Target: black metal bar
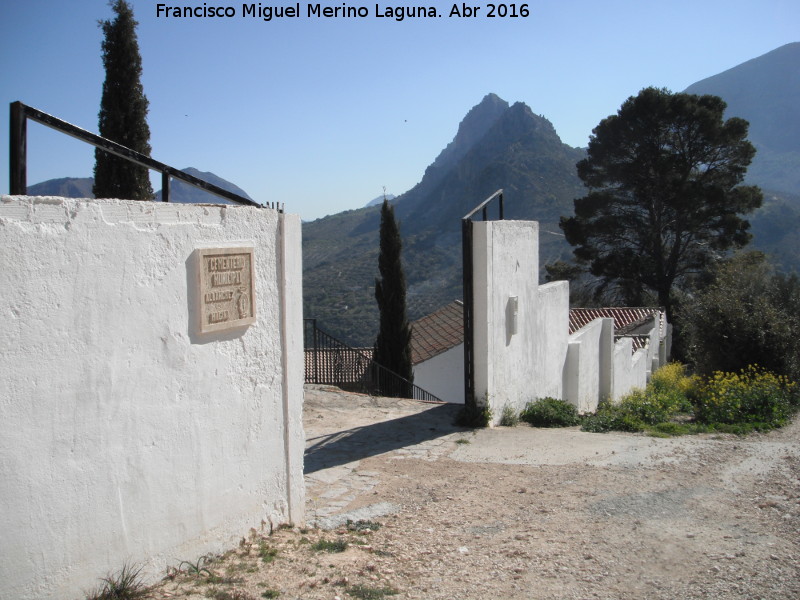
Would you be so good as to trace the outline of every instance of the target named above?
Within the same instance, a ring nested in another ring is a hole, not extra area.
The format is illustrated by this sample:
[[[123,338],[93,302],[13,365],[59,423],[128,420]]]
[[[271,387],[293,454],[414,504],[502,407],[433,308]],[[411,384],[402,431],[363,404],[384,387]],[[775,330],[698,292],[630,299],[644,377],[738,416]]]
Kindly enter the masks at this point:
[[[162,172],[162,202],[170,202],[170,177],[168,173]]]
[[[473,294],[473,260],[472,237],[472,220],[465,217],[462,221],[462,267],[463,301],[464,351],[464,375],[465,405],[475,401],[474,362],[474,345],[473,322],[474,299]]]
[[[488,198],[466,215],[461,219],[471,219],[474,215],[476,213],[481,210],[499,195],[501,197],[503,193],[503,189],[500,189],[495,192]]]
[[[165,177],[172,177],[231,201],[240,204],[263,208],[262,205],[170,166],[160,162],[133,150],[36,109],[25,105],[20,102],[14,102],[12,106],[12,121],[13,119],[13,106],[17,104],[23,115],[23,121],[28,118],[92,145],[102,150],[123,158],[141,166],[158,171]]]
[[[10,104],[10,149],[9,182],[11,195],[23,195],[27,194],[26,170],[27,130],[23,104],[17,101]]]
[[[499,220],[504,220],[504,209],[503,194],[502,190],[500,190],[499,199]]]

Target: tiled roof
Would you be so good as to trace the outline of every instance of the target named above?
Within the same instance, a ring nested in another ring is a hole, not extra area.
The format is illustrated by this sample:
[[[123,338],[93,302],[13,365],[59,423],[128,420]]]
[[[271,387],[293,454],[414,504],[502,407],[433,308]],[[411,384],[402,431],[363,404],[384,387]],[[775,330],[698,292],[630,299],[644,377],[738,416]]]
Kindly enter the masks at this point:
[[[418,364],[463,343],[463,303],[457,300],[411,324],[411,340],[412,364]],[[649,339],[647,335],[630,334],[631,331],[655,315],[659,317],[660,330],[663,336],[665,315],[661,309],[650,307],[608,307],[604,308],[572,308],[569,312],[569,333],[572,334],[595,319],[602,318],[613,318],[615,337],[624,336],[632,338],[634,351],[647,345]]]
[[[464,338],[463,315],[463,302],[456,300],[431,314],[411,323],[411,342],[412,364],[416,365],[448,350],[462,343]]]
[[[569,333],[572,334],[595,319],[602,318],[612,318],[614,322],[614,330],[617,335],[624,334],[642,324],[654,315],[662,316],[663,311],[657,308],[649,307],[608,307],[604,308],[571,308],[569,312]],[[663,327],[663,323],[659,322],[660,327]]]

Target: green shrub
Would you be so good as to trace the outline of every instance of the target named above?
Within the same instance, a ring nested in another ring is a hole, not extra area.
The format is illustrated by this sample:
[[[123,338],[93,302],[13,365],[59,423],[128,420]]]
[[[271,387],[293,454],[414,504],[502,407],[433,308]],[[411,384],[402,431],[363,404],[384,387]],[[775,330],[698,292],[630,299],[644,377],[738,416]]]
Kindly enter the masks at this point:
[[[519,416],[522,420],[536,427],[566,427],[576,425],[581,421],[577,411],[576,407],[562,400],[547,397],[532,402],[528,402]]]
[[[359,584],[346,587],[346,590],[349,595],[360,600],[382,600],[388,596],[399,595],[399,591],[393,588],[389,587],[375,588]]]
[[[695,376],[687,376],[683,365],[676,363],[669,363],[655,372],[644,390],[635,389],[615,404],[603,403],[595,414],[584,417],[582,428],[584,431],[597,432],[620,431],[637,432],[649,429],[664,434],[676,434],[679,429],[667,427],[659,431],[654,426],[668,423],[677,413],[692,411],[692,402],[696,400],[701,381]]]
[[[517,426],[520,420],[520,416],[511,405],[504,406],[501,414],[501,418],[499,423],[501,426],[512,427]]]
[[[637,432],[645,430],[645,424],[634,415],[630,414],[627,410],[618,405],[607,403],[603,403],[594,414],[584,416],[581,429],[584,431],[596,433],[605,433],[611,431]]]
[[[702,423],[737,424],[749,424],[760,430],[779,427],[786,423],[797,403],[797,386],[785,377],[774,374],[751,365],[737,373],[716,372],[708,380],[697,403],[695,417]]]
[[[752,364],[757,364],[772,372],[800,381],[800,278],[796,275],[784,275],[776,272],[761,252],[742,252],[719,264],[715,271],[713,282],[696,294],[691,302],[686,302],[680,313],[681,337],[685,342],[687,356],[694,364],[698,372],[711,377],[716,372],[738,372]]]
[[[278,554],[278,550],[268,545],[265,541],[260,541],[259,546],[258,553],[264,563],[269,563],[274,561]]]
[[[328,541],[330,540],[321,539],[312,545],[312,549],[317,552],[338,553],[343,552],[347,549],[348,545],[347,541],[342,540]]]
[[[691,412],[693,401],[697,399],[702,382],[699,376],[694,375],[690,376],[686,375],[684,364],[673,362],[655,370],[647,387],[647,392],[659,395],[659,404],[670,412]]]

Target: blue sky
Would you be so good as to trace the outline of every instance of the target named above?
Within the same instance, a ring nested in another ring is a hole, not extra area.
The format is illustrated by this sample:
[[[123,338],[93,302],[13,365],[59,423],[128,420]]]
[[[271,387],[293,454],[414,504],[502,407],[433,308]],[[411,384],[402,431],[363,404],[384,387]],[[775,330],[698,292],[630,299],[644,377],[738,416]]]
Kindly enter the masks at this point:
[[[565,144],[584,147],[594,126],[642,88],[651,85],[677,90],[790,42],[800,41],[800,1],[786,0],[547,0],[528,2],[528,18],[486,18],[489,2],[466,2],[481,7],[478,18],[447,17],[454,2],[420,0],[420,5],[437,7],[444,17],[397,20],[377,17],[375,0],[346,4],[368,8],[367,18],[307,18],[307,2],[300,2],[301,17],[270,20],[242,16],[242,2],[175,0],[173,5],[232,7],[235,18],[157,18],[154,0],[133,0],[143,64],[143,84],[149,101],[152,157],[170,165],[212,171],[240,186],[259,202],[284,202],[288,211],[308,220],[362,206],[385,191],[398,195],[414,186],[440,151],[451,141],[463,116],[490,91],[510,102],[522,101],[552,122]],[[98,21],[114,16],[106,0],[1,0],[0,11],[0,121],[0,192],[8,193],[8,103],[19,100],[96,133],[103,72]],[[28,183],[59,177],[92,175],[93,148],[37,124],[29,122]],[[417,1],[395,0],[377,6],[415,6]],[[294,6],[295,2],[261,0],[263,6]]]

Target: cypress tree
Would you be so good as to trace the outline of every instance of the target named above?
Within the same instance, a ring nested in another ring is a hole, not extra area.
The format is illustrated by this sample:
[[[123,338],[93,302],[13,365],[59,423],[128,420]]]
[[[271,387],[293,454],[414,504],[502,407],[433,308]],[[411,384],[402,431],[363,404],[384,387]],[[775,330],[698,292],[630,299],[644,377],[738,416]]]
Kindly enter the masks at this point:
[[[411,332],[407,317],[405,276],[401,262],[402,243],[398,226],[395,219],[393,207],[385,198],[381,211],[379,267],[380,277],[375,283],[375,294],[380,314],[380,325],[375,347],[375,361],[379,364],[403,377],[409,381],[413,379],[410,342]],[[402,385],[396,395],[409,396],[411,390]],[[384,390],[385,395],[395,395],[388,390]]]
[[[103,86],[99,119],[99,134],[104,137],[145,155],[150,156],[150,132],[147,123],[148,101],[144,93],[141,81],[142,65],[136,33],[137,24],[131,6],[124,0],[115,0],[110,4],[116,15],[113,21],[108,20],[98,23],[103,30],[102,55],[106,76]],[[151,200],[154,196],[147,169],[97,148],[95,152],[94,184],[93,191],[96,198],[115,198],[139,200]]]

